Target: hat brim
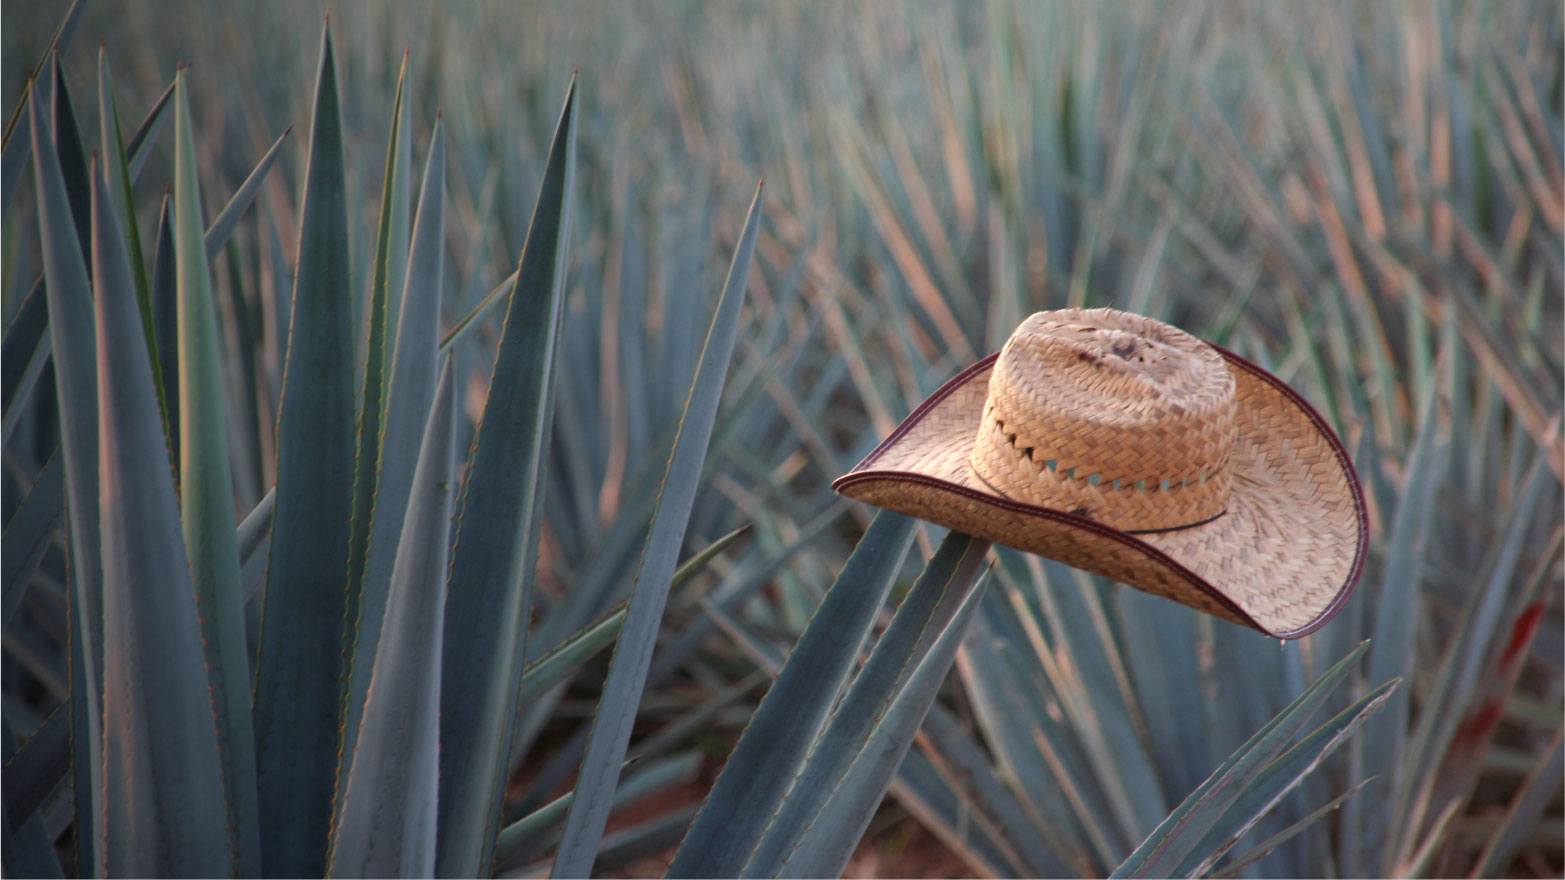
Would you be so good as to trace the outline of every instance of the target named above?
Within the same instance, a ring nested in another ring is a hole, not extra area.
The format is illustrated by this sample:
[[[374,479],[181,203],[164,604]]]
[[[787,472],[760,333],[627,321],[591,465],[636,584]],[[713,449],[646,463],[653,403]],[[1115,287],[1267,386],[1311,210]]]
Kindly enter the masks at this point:
[[[1347,453],[1326,422],[1286,384],[1254,364],[1215,345],[1226,360],[1236,382],[1237,436],[1229,462],[1233,470],[1230,499],[1223,514],[1205,524],[1154,533],[1129,533],[1066,511],[1030,504],[999,495],[975,476],[967,463],[977,435],[995,354],[963,371],[928,398],[886,440],[832,486],[841,494],[1078,567],[1284,639],[1301,637],[1319,628],[1341,608],[1360,578],[1367,551],[1367,520],[1362,492]]]

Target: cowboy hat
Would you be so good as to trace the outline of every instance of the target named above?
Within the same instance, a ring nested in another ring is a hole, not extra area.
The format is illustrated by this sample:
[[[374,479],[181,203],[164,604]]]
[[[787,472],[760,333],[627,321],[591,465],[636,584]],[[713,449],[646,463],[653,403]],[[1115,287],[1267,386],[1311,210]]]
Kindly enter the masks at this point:
[[[1368,545],[1365,505],[1351,461],[1330,427],[1302,398],[1279,379],[1239,356],[1154,319],[1109,309],[1070,309],[1035,313],[1015,330],[1001,351],[964,370],[929,397],[889,437],[832,486],[841,494],[1075,566],[1281,638],[1298,638],[1320,627],[1342,606],[1360,576]]]

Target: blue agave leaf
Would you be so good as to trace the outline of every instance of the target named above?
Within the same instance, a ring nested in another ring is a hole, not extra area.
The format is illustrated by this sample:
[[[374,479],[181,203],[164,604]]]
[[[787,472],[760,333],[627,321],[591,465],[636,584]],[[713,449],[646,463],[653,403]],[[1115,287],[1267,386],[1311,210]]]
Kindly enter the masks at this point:
[[[114,659],[103,669],[103,856],[107,873],[116,876],[221,876],[234,872],[217,725],[175,492],[145,338],[142,333],[128,256],[104,179],[96,174],[92,207],[98,355],[100,436],[99,456],[105,656]]]
[[[315,103],[277,445],[277,482],[265,611],[262,622],[254,707],[262,830],[263,871],[270,876],[321,876],[324,872],[336,775],[345,664],[343,637],[352,495],[354,437],[352,296],[349,276],[344,157],[334,54],[329,29],[323,34]]]
[[[440,847],[436,870],[442,877],[486,874],[492,858],[517,708],[517,693],[525,657],[533,578],[541,529],[542,474],[552,415],[555,359],[562,306],[570,186],[574,167],[576,95],[574,80],[559,120],[510,300],[483,417],[473,444],[459,508],[459,524],[448,581],[442,691]]]
[[[578,796],[570,810],[554,864],[553,876],[586,876],[590,872],[607,819],[651,661],[654,645],[696,494],[734,346],[759,225],[761,190],[757,188],[706,340],[684,410],[623,625],[595,717],[577,783]]]
[[[431,876],[435,868],[439,755],[439,723],[445,574],[449,552],[447,532],[452,506],[451,475],[455,429],[455,374],[449,357],[438,381],[438,392],[430,411],[406,508],[407,537],[399,546],[387,597],[380,648],[374,653],[367,698],[343,792],[329,867],[331,877]]]

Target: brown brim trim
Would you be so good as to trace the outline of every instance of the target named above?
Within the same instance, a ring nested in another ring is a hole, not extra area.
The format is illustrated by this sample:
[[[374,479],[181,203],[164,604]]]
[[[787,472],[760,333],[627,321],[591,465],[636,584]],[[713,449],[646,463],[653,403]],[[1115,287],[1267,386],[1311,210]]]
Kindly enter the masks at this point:
[[[1286,384],[1253,362],[1209,342],[1233,367],[1248,372],[1271,386],[1306,414],[1334,451],[1351,491],[1358,523],[1358,540],[1350,572],[1328,607],[1307,625],[1290,631],[1269,631],[1221,591],[1170,556],[1129,533],[1068,512],[1034,505],[979,491],[941,479],[911,472],[873,469],[874,462],[947,397],[976,376],[991,368],[999,354],[990,355],[962,371],[930,395],[882,442],[849,472],[832,483],[837,493],[857,484],[873,481],[895,481],[926,486],[1006,510],[1053,521],[1115,540],[1142,554],[1166,568],[1258,630],[1281,639],[1298,639],[1320,628],[1340,611],[1361,578],[1368,550],[1368,519],[1361,486],[1348,454],[1336,434],[1314,408]]]

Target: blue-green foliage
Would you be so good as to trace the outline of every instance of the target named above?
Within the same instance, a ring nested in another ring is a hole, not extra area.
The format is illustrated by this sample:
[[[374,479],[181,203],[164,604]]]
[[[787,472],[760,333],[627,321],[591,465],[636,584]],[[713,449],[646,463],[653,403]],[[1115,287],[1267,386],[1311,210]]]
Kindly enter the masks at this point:
[[[3,7],[5,44],[15,102],[0,151],[4,531],[5,869],[10,875],[209,871],[229,845],[237,874],[544,872],[564,826],[561,872],[678,850],[673,873],[832,873],[842,866],[886,791],[978,875],[1494,875],[1558,858],[1560,524],[1562,85],[1558,4],[789,6],[659,3],[631,17],[611,3],[392,5],[333,19],[321,44],[311,3],[285,0],[241,12],[180,0],[75,2],[56,29],[20,3]],[[1371,507],[1372,553],[1357,595],[1320,633],[1285,647],[1151,596],[1005,550],[982,581],[952,559],[964,537],[883,525],[827,487],[930,391],[997,343],[1031,310],[1108,304],[1167,319],[1272,368],[1318,407],[1352,451]],[[418,476],[441,357],[449,357],[450,455]],[[133,817],[122,785],[177,752],[184,784]],[[690,790],[723,767],[708,804],[634,798]],[[733,354],[702,354],[711,315],[722,314]],[[129,661],[163,682],[143,713]],[[754,270],[724,282],[725,256],[752,246]],[[141,21],[197,23],[127,46]],[[441,664],[380,662],[383,632],[406,652]],[[200,845],[158,834],[195,811]],[[428,728],[432,678],[443,727],[434,753]],[[766,210],[739,210],[764,169]],[[389,676],[380,709],[365,711],[375,675]],[[405,729],[360,722],[404,713]]]

